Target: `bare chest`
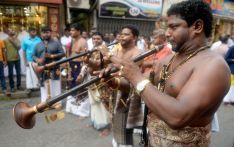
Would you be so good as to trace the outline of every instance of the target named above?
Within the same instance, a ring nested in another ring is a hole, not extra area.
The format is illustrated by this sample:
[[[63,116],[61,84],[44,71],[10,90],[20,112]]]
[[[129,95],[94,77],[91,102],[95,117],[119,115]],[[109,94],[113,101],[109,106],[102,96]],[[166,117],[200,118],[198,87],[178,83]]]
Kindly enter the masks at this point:
[[[189,65],[184,65],[180,67],[175,71],[172,73],[168,72],[170,73],[166,76],[168,76],[165,81],[160,85],[163,86],[164,86],[164,92],[173,97],[177,97],[178,96],[180,92],[186,84],[188,81],[189,83],[190,78],[193,73],[194,66],[187,64]]]
[[[75,52],[76,54],[81,52],[81,45],[80,41],[75,41],[72,45],[72,51],[71,49],[73,55]]]

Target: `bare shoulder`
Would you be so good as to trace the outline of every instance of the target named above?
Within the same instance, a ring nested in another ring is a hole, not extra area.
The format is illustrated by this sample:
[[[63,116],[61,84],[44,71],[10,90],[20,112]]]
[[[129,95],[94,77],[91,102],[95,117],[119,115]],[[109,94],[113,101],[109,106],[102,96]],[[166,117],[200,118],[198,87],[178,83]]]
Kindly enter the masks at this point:
[[[223,57],[218,54],[215,53],[211,51],[207,51],[207,52],[203,54],[200,56],[198,56],[197,61],[199,61],[196,66],[198,66],[195,68],[204,69],[206,70],[204,71],[211,72],[227,72],[229,75],[230,71],[230,70],[226,62]]]
[[[228,66],[223,57],[211,51],[206,51],[206,52],[197,57],[194,61],[195,66],[194,66],[191,81],[192,79],[195,83],[197,82],[201,83],[203,85],[202,87],[208,91],[212,91],[214,95],[214,97],[219,97],[217,96],[223,97],[228,90],[229,89],[230,81],[230,70]]]

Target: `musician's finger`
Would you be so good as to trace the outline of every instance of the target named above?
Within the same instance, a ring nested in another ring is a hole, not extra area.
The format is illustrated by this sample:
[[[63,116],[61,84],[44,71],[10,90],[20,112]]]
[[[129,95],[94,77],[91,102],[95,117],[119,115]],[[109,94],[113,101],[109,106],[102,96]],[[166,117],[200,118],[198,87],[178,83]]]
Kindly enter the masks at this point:
[[[93,71],[93,75],[99,75],[101,72],[102,71]]]

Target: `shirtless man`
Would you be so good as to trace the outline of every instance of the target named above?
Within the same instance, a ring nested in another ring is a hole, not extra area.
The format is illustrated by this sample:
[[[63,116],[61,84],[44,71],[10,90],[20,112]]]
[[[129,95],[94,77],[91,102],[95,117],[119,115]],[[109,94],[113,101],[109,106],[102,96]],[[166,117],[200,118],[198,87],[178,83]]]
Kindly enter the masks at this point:
[[[86,51],[87,45],[87,43],[85,39],[81,37],[82,28],[80,24],[76,23],[74,24],[72,24],[70,28],[72,29],[70,31],[72,39],[71,45],[69,51],[69,55],[72,56],[73,56],[82,52]],[[81,67],[81,58],[77,58],[72,61],[70,61],[70,66],[72,71],[71,72],[72,79],[70,88],[71,88],[77,85],[77,76],[79,75]]]
[[[135,91],[139,94],[149,109],[148,118],[149,140],[149,146],[154,147],[182,146],[185,147],[189,146],[194,147],[206,147],[210,145],[210,138],[207,137],[210,131],[210,124],[214,115],[214,114],[219,107],[225,94],[228,92],[230,84],[230,70],[222,57],[209,50],[207,43],[212,31],[212,13],[209,5],[200,0],[195,0],[191,1],[185,1],[172,5],[167,12],[168,17],[167,18],[168,27],[166,34],[170,41],[176,54],[168,56],[165,60],[160,61],[155,71],[156,73],[155,79],[158,84],[158,88],[151,84],[143,75],[139,67],[129,59],[121,58],[121,59],[111,55],[110,59],[117,67],[121,69],[121,74],[131,84],[135,87]],[[125,87],[129,85],[125,82]]]
[[[141,127],[143,124],[143,115],[142,110],[141,101],[140,97],[133,92],[133,87],[129,85],[128,86],[128,87],[122,87],[122,83],[125,86],[126,79],[120,75],[118,75],[118,76],[107,82],[115,91],[114,94],[114,103],[112,113],[113,111],[113,135],[114,139],[113,142],[113,146],[130,147],[134,146],[133,145],[133,135],[132,137],[134,127]],[[131,25],[127,25],[122,27],[120,38],[120,48],[116,48],[112,50],[111,49],[111,54],[121,59],[125,60],[129,59],[133,59],[133,58],[141,53],[141,50],[136,46],[136,42],[139,35],[139,31],[133,26]],[[110,54],[103,53],[104,55],[106,54],[107,59],[112,57],[109,56]],[[140,63],[137,64],[140,65]]]

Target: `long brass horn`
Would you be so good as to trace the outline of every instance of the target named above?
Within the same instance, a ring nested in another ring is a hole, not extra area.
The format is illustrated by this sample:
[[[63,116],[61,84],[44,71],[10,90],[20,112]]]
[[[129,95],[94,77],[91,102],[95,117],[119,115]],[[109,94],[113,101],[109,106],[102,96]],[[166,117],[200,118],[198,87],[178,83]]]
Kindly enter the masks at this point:
[[[49,63],[50,64],[40,65],[40,66],[37,64],[36,63],[32,64],[32,67],[35,72],[36,73],[40,73],[46,69],[48,69],[52,68],[56,66],[72,60],[78,58],[85,56],[89,54],[92,54],[94,52],[98,51],[98,50],[94,48],[94,49],[89,51],[83,52],[73,56],[63,59]],[[115,42],[108,44],[107,47],[111,46],[118,43],[119,42]]]
[[[15,105],[13,109],[13,115],[16,122],[19,126],[25,129],[30,129],[34,127],[35,123],[35,114],[37,113],[41,113],[54,104],[70,95],[72,93],[76,91],[80,90],[97,82],[101,80],[101,78],[97,77],[94,78],[87,82],[77,86],[64,93],[53,98],[49,99],[45,102],[40,103],[31,107],[26,103],[24,102],[20,102]],[[164,45],[160,45],[138,56],[133,59],[134,62],[137,62],[150,55],[154,53],[158,50],[164,47]],[[107,77],[112,73],[116,72],[120,69],[115,68],[113,68],[110,72],[109,74],[105,75],[105,77]]]

